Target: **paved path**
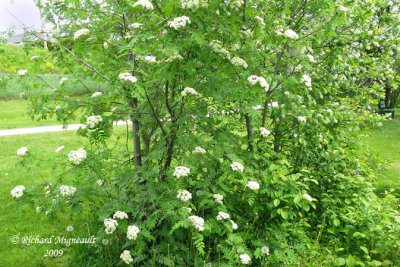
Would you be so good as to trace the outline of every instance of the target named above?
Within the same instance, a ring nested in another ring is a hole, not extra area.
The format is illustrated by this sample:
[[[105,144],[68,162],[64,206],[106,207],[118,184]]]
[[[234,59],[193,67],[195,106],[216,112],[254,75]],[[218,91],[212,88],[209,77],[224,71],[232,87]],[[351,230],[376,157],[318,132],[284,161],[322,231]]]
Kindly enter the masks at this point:
[[[0,130],[0,136],[20,135],[25,134],[30,134],[41,133],[52,132],[67,131],[76,130],[80,128],[81,127],[85,127],[85,125],[83,124],[69,124],[65,130],[62,125],[50,126],[37,127],[29,128],[9,129],[7,130]],[[118,122],[114,122],[114,126],[118,126],[123,125],[130,124],[133,122],[129,121],[116,121]]]

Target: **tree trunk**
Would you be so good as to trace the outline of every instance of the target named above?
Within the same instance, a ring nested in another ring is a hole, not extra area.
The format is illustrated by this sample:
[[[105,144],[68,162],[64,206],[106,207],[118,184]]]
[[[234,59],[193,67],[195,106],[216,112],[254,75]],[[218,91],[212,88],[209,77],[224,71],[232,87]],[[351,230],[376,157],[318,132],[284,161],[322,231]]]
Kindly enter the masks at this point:
[[[130,101],[130,104],[133,110],[131,117],[132,121],[133,134],[134,154],[134,162],[135,168],[137,171],[139,167],[142,166],[141,152],[141,145],[139,133],[139,122],[136,117],[135,115],[135,111],[137,111],[137,100],[138,99],[134,98]]]

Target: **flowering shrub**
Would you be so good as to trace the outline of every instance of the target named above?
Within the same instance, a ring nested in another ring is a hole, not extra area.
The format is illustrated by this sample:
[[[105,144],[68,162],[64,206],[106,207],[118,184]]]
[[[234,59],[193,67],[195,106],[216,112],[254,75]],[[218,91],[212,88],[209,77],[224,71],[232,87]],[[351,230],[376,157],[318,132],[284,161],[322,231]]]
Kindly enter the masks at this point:
[[[74,25],[59,25],[60,29],[85,27],[90,30],[90,38],[61,43],[61,49],[67,48],[72,58],[84,63],[87,73],[109,82],[109,89],[100,97],[92,97],[90,92],[83,100],[70,99],[60,92],[26,96],[42,117],[49,113],[67,124],[77,109],[84,115],[79,119],[88,126],[77,133],[88,138],[94,146],[89,150],[71,151],[64,159],[73,162],[64,166],[73,169],[75,191],[62,203],[73,211],[85,208],[91,212],[89,223],[98,240],[108,240],[76,251],[75,265],[102,265],[135,264],[139,266],[196,266],[205,264],[231,266],[242,264],[255,266],[304,265],[327,265],[400,264],[399,252],[399,201],[390,193],[380,198],[374,195],[374,161],[359,149],[358,135],[384,119],[372,109],[376,99],[382,96],[387,82],[398,84],[398,72],[385,66],[395,66],[397,47],[399,4],[388,1],[353,1],[351,6],[331,1],[237,1],[215,2],[166,1],[151,3],[145,0],[135,2],[107,0],[93,8],[91,1],[78,2],[68,0],[56,7],[47,2],[40,6],[45,11],[49,9],[68,21],[80,14],[88,20]],[[133,125],[126,133],[126,141],[112,144],[106,141],[113,134],[112,121],[129,119]],[[49,207],[42,189],[30,193],[40,208]],[[96,23],[101,14],[123,14],[104,18],[104,25]],[[69,58],[64,52],[58,51],[60,58]],[[55,105],[64,106],[54,114]],[[52,215],[59,211],[54,207]]]

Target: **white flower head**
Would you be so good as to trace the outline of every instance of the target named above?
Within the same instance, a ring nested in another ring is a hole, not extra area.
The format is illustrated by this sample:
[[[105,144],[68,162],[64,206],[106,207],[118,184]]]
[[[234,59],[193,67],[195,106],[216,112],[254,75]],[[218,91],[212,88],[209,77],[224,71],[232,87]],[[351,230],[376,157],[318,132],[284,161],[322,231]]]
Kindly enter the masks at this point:
[[[180,178],[182,176],[184,177],[189,175],[190,173],[190,169],[186,167],[182,166],[177,166],[175,169],[174,173],[173,174],[176,178]]]
[[[104,182],[104,180],[100,179],[96,181],[96,182],[98,186],[102,186]]]
[[[233,230],[237,230],[238,229],[238,225],[232,220],[230,220],[232,225]]]
[[[11,193],[12,197],[17,198],[21,197],[23,194],[23,190],[24,192],[25,188],[23,185],[19,185],[17,186],[11,190]]]
[[[302,195],[310,202],[314,201],[313,200],[313,199],[310,195],[305,193],[305,194]]]
[[[154,63],[156,62],[156,57],[152,55],[148,55],[150,56],[145,56],[143,59],[146,61]]]
[[[218,211],[218,214],[216,218],[218,219],[216,220],[222,220],[231,218],[230,217],[230,215],[224,212],[220,211],[219,213]]]
[[[301,122],[306,122],[306,118],[302,116],[298,116],[298,120]]]
[[[133,7],[140,6],[144,8],[145,9],[151,10],[154,9],[153,5],[150,1],[146,0],[140,0],[136,2],[133,5]]]
[[[19,98],[21,98],[25,97],[26,93],[27,92],[21,92],[19,96],[21,97]]]
[[[23,147],[17,150],[17,155],[21,155],[22,156],[26,155],[26,154],[28,150],[28,148],[27,147]]]
[[[128,219],[128,216],[126,212],[120,211],[116,211],[113,216],[113,219],[118,219],[122,220],[124,219]]]
[[[62,84],[68,80],[68,78],[64,77],[60,79],[60,84]]]
[[[255,17],[259,23],[263,26],[265,26],[265,24],[264,19],[259,16],[255,16]]]
[[[140,232],[140,230],[137,226],[133,225],[129,226],[128,225],[127,234],[127,238],[130,240],[136,240],[139,232]]]
[[[93,98],[100,96],[104,95],[103,94],[102,92],[96,91],[98,92],[94,92],[91,96]]]
[[[248,63],[247,65],[246,61],[239,57],[235,57],[231,58],[231,63],[236,66],[239,67],[243,67],[245,70],[248,66]]]
[[[246,185],[246,187],[250,188],[252,190],[258,190],[260,187],[259,183],[258,183],[254,181],[249,181]]]
[[[208,2],[205,0],[181,0],[181,7],[184,9],[194,9],[206,7],[208,6]]]
[[[129,73],[122,73],[118,75],[119,79],[124,80],[122,81],[127,81],[132,83],[136,83],[137,82],[137,78],[133,76]]]
[[[198,146],[196,147],[195,148],[192,152],[192,154],[205,154],[206,152],[204,149]]]
[[[250,256],[246,254],[241,254],[240,257],[241,263],[246,265],[250,264],[251,260]]]
[[[230,166],[234,172],[235,171],[243,172],[244,168],[244,167],[241,163],[237,162],[232,162],[232,164]]]
[[[263,127],[261,127],[260,130],[261,135],[265,138],[269,136],[271,133],[270,131]]]
[[[133,262],[133,259],[129,250],[124,250],[122,254],[121,253],[120,258],[127,264],[131,264],[129,263]]]
[[[297,33],[290,29],[287,30],[282,34],[291,39],[298,39],[299,37]]]
[[[55,151],[55,153],[57,153],[64,149],[66,147],[63,146],[58,147]]]
[[[89,29],[81,29],[77,31],[74,34],[74,40],[78,39],[80,36],[87,35],[91,32],[90,31]]]
[[[180,28],[185,27],[186,25],[191,23],[190,18],[186,16],[180,16],[182,17],[178,17],[173,20],[168,22],[169,27],[174,28],[176,30]]]
[[[28,70],[19,70],[18,73],[18,75],[23,76],[27,74],[28,72]]]
[[[38,58],[38,56],[33,56],[32,55],[31,60],[34,60]]]
[[[194,89],[189,87],[185,87],[183,91],[181,92],[181,96],[184,97],[188,95],[188,94],[197,95],[198,95],[197,91]]]
[[[193,215],[188,217],[190,218],[189,219],[192,223],[193,227],[194,227],[200,231],[203,231],[204,229],[204,219],[200,217]]]
[[[215,200],[215,202],[219,204],[223,204],[223,195],[219,194],[214,194],[213,196]]]
[[[184,202],[186,202],[191,199],[192,199],[192,195],[189,191],[180,189],[181,190],[178,190],[177,198]]]
[[[269,247],[265,246],[264,246],[261,248],[261,252],[267,255],[267,256],[271,254],[268,253],[270,252]]]
[[[258,83],[263,88],[265,92],[268,92],[270,86],[269,85],[265,78],[254,75],[252,75],[247,78],[248,82],[252,85],[256,85]]]
[[[103,121],[102,117],[99,115],[93,115],[95,116],[91,116],[87,118],[86,124],[89,129],[91,129],[95,128],[98,123]]]
[[[72,227],[74,226],[70,225],[66,227],[68,228],[66,229],[68,232],[72,232],[74,228]]]
[[[144,24],[138,23],[133,23],[128,26],[128,27],[133,29],[142,28],[140,27]]]
[[[60,187],[60,192],[63,197],[66,197],[74,195],[76,191],[76,188],[72,186],[63,185],[61,186]]]
[[[36,207],[36,212],[39,213],[41,209],[41,207],[39,206]]]
[[[306,74],[305,73],[302,77],[301,82],[303,82],[307,87],[311,88],[312,86],[312,80],[310,76]]]
[[[310,62],[315,62],[315,60],[313,56],[308,54],[307,56]]]
[[[82,162],[85,158],[86,159],[87,154],[85,150],[83,148],[79,148],[79,149],[75,151],[73,150],[68,154],[69,161],[73,162],[74,164],[78,164]]]
[[[117,226],[118,226],[118,222],[117,221],[113,219],[108,218],[104,220],[104,224],[106,229],[105,230],[106,234],[111,234],[115,231]]]

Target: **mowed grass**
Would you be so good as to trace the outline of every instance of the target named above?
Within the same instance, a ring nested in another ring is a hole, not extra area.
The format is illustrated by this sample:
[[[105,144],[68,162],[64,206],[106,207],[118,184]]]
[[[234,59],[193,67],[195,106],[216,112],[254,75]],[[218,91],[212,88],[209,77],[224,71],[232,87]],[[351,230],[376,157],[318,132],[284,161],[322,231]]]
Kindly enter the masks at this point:
[[[9,100],[7,101],[0,101],[0,130],[20,128],[35,127],[54,125],[61,125],[62,123],[57,121],[55,116],[49,119],[45,120],[36,120],[38,119],[32,120],[31,118],[27,113],[28,102],[21,100]]]
[[[388,162],[388,166],[384,174],[379,181],[380,184],[385,183],[389,185],[400,185],[400,122],[399,118],[394,120],[390,120],[383,123],[383,126],[372,129],[369,132],[369,136],[366,140],[367,146],[368,144],[380,159]],[[396,113],[397,117],[399,113]]]

